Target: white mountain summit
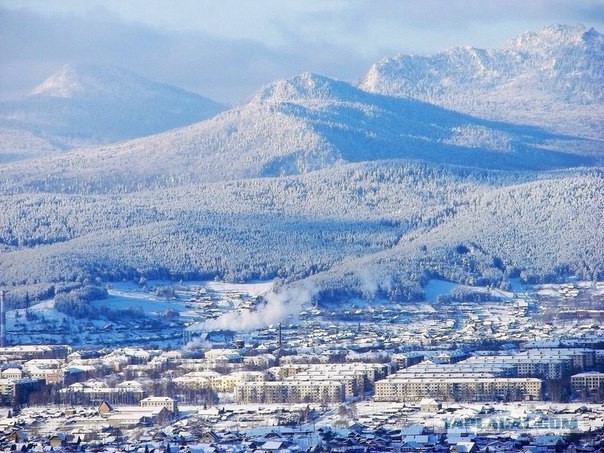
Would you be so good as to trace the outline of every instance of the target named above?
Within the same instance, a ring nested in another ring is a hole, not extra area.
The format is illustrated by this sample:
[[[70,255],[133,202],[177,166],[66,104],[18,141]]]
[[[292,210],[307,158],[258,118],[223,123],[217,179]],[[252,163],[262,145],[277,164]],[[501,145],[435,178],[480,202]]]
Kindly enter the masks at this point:
[[[574,276],[591,280],[604,278],[603,232],[604,190],[602,115],[604,76],[601,34],[581,27],[551,26],[539,32],[522,34],[499,49],[456,48],[431,57],[400,56],[375,64],[360,87],[309,72],[262,87],[250,101],[190,125],[126,141],[95,146],[0,165],[0,285],[49,284],[72,281],[155,278],[250,280],[279,278],[285,284],[306,279],[330,301],[380,297],[401,301],[422,299],[422,285],[434,278],[472,285],[505,286],[509,277],[520,277],[528,281],[549,281]],[[110,139],[101,132],[141,134],[137,124],[166,124],[165,119],[206,111],[204,99],[109,68],[66,68],[41,85],[21,104],[0,104],[0,122],[21,133],[39,133],[38,139]]]
[[[112,66],[90,65],[66,65],[39,85],[25,99],[0,103],[0,135],[2,146],[0,151],[15,153],[36,154],[55,149],[67,149],[76,146],[106,143],[148,135],[196,122],[214,115],[225,108],[220,104],[190,92],[164,84],[153,82],[138,75]],[[13,137],[22,137],[29,134],[31,139],[19,142]]]
[[[592,28],[588,30],[583,26],[550,25],[538,32],[526,32],[511,40],[498,49],[479,49],[468,47],[456,47],[431,56],[418,56],[402,54],[392,58],[387,58],[373,65],[360,83],[361,88],[371,92],[413,98],[491,119],[538,125],[569,134],[603,139],[604,133],[604,36]]]

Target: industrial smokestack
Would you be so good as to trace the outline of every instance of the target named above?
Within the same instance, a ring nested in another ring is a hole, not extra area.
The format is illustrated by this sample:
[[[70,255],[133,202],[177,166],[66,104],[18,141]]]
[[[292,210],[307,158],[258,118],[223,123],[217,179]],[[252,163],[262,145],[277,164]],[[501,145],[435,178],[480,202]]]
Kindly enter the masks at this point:
[[[279,323],[278,328],[278,346],[281,348],[283,344],[282,329],[282,325],[283,324]]]
[[[6,321],[5,298],[5,292],[0,289],[0,347],[6,347]]]

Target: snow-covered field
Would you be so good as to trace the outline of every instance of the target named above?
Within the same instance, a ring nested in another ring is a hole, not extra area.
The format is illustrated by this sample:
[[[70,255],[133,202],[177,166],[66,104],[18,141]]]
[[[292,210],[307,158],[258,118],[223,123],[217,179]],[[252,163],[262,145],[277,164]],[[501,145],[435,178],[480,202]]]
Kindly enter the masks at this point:
[[[95,319],[77,318],[74,314],[61,312],[56,309],[54,298],[33,304],[26,309],[7,310],[7,329],[9,341],[13,344],[30,343],[66,343],[76,346],[81,344],[94,345],[106,344],[153,343],[166,346],[179,346],[182,342],[183,326],[239,310],[243,307],[251,308],[256,298],[270,292],[273,286],[272,281],[243,284],[213,281],[174,282],[157,280],[147,282],[143,285],[132,282],[112,282],[108,284],[108,297],[87,303],[102,314]],[[162,296],[158,289],[170,289],[169,296]],[[112,313],[125,313],[117,316],[106,315],[107,309]]]

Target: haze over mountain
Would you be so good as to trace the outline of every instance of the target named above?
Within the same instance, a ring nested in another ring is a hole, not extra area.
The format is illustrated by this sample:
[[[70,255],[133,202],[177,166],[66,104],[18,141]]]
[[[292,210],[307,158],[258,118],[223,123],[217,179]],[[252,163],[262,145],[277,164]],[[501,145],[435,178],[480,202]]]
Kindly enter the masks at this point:
[[[431,56],[400,55],[384,59],[371,67],[359,86],[367,91],[390,95],[413,98],[487,118],[517,123],[533,124],[569,134],[604,139],[604,36],[593,28],[588,30],[583,26],[551,25],[537,32],[526,32],[510,40],[498,49],[480,49],[468,47],[455,47]]]
[[[196,122],[214,115],[224,109],[222,105],[193,93],[167,85],[153,82],[135,74],[112,66],[90,65],[66,65],[39,85],[24,99],[0,103],[0,160],[9,160],[29,155],[93,144],[106,143],[148,135]]]
[[[128,141],[0,165],[0,198],[5,214],[0,220],[0,284],[17,285],[78,280],[153,277],[248,279],[279,278],[282,284],[308,278],[324,297],[385,297],[398,300],[418,299],[427,280],[438,277],[465,283],[504,286],[510,276],[532,281],[559,279],[573,274],[583,278],[604,278],[604,222],[604,183],[602,139],[573,126],[578,114],[595,125],[599,119],[598,89],[587,76],[583,91],[576,82],[566,105],[556,94],[548,95],[548,78],[541,85],[534,74],[543,61],[519,50],[486,52],[501,66],[516,64],[502,80],[513,80],[514,90],[491,85],[503,113],[517,112],[504,122],[452,111],[399,93],[393,96],[365,91],[343,82],[310,73],[268,84],[247,103],[188,126]],[[459,49],[458,60],[442,57],[442,74],[460,72],[475,79],[477,93],[488,94],[487,76],[471,76],[477,70],[460,64],[474,51]],[[572,41],[575,28],[549,27],[554,31],[535,35],[547,55]],[[596,57],[578,44],[562,66],[568,74],[602,63],[586,61]],[[552,121],[542,119],[543,127],[520,124],[518,118],[535,116],[553,105],[561,105]],[[56,96],[78,92],[79,86],[61,82],[39,88]],[[532,101],[523,104],[515,98],[520,86]],[[452,92],[462,93],[462,76],[450,85]],[[529,35],[521,40],[527,48],[536,48]],[[560,129],[556,125],[567,114],[570,122]],[[392,72],[392,86],[406,86],[398,81]],[[112,93],[111,84],[97,91]],[[596,41],[600,35],[591,31],[586,33]],[[458,99],[452,94],[441,99]]]

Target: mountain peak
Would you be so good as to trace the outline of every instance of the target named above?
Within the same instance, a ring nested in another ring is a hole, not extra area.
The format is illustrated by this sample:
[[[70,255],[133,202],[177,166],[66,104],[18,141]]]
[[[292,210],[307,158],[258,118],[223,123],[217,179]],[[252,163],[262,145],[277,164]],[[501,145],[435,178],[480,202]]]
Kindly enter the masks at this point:
[[[122,102],[126,100],[138,100],[154,98],[158,96],[196,97],[209,102],[213,102],[196,94],[173,86],[150,80],[135,73],[115,66],[94,64],[67,64],[32,90],[30,95],[74,99],[101,100],[114,100]]]
[[[132,89],[141,85],[149,86],[152,82],[131,72],[112,66],[85,64],[67,64],[32,90],[30,94],[35,95],[69,98],[97,96],[101,94],[106,95],[110,92],[115,92],[116,87],[128,87]]]
[[[286,102],[291,102],[303,100],[324,100],[347,97],[356,89],[349,84],[310,72],[305,72],[288,80],[279,80],[264,87],[253,97],[252,102],[257,103]]]
[[[602,44],[602,35],[592,28],[587,31],[585,25],[579,24],[574,26],[561,24],[551,24],[536,32],[529,31],[521,34],[505,43],[503,47],[508,50],[521,51],[536,51],[553,48],[558,48],[566,46],[585,46],[591,44]]]
[[[417,99],[475,115],[484,116],[490,119],[527,123],[566,133],[597,138],[604,137],[601,119],[604,103],[604,36],[592,28],[588,30],[582,25],[568,25],[552,24],[536,32],[525,32],[507,42],[501,49],[479,49],[467,47],[457,47],[429,56],[399,55],[373,64],[360,84],[361,88],[370,92]]]
[[[0,120],[10,120],[12,126],[20,130],[33,131],[63,148],[85,144],[104,143],[143,136],[194,123],[208,118],[223,110],[223,106],[211,100],[179,88],[149,80],[136,74],[113,66],[70,64],[64,66],[34,89],[30,95],[19,101],[0,103]]]

